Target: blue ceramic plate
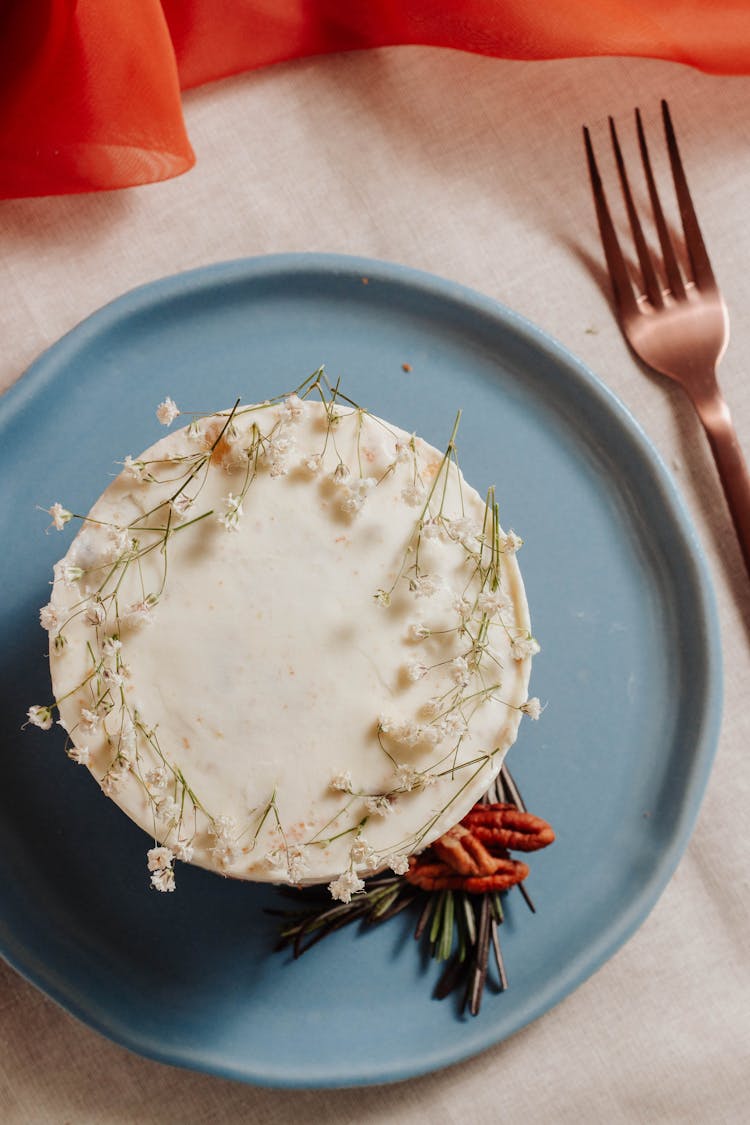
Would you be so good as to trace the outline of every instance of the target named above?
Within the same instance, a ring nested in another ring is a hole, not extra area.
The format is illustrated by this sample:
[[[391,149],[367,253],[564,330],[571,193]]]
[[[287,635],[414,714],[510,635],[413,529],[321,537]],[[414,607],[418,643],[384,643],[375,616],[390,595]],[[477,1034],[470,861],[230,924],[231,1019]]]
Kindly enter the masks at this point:
[[[507,1037],[554,1005],[602,964],[642,922],[670,877],[688,840],[711,765],[720,716],[720,656],[713,598],[696,538],[668,476],[642,432],[618,401],[572,356],[534,327],[487,298],[428,275],[380,262],[305,255],[264,258],[206,268],[140,288],[101,310],[50,349],[0,402],[0,535],[2,554],[0,713],[4,759],[0,804],[0,947],[11,964],[71,1012],[120,1043],[155,1059],[267,1085],[315,1087],[388,1082],[454,1063]],[[27,706],[49,699],[44,636],[36,612],[47,601],[51,568],[70,536],[44,532],[48,519],[36,508],[57,501],[85,513],[127,452],[137,453],[162,434],[153,410],[166,393],[188,410],[210,410],[288,390],[322,362],[356,400],[442,447],[458,406],[464,409],[459,452],[465,474],[480,490],[497,483],[503,522],[526,537],[521,559],[541,652],[535,663],[532,688],[548,705],[539,723],[525,722],[509,762],[530,807],[553,822],[559,838],[552,848],[533,857],[529,887],[539,911],[536,917],[511,893],[501,939],[511,986],[505,995],[486,994],[479,1018],[463,1017],[454,1001],[431,998],[437,972],[410,937],[414,919],[401,916],[380,928],[337,933],[296,963],[272,951],[277,925],[262,910],[277,900],[275,891],[223,880],[196,869],[181,869],[178,893],[166,897],[148,891],[143,836],[62,753],[62,737],[21,728]]]

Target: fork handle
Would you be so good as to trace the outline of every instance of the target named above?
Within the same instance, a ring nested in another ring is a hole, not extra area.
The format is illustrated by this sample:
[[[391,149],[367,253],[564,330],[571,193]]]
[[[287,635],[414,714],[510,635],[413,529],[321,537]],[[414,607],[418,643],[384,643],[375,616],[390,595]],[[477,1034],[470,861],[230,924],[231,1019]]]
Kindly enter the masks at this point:
[[[694,403],[711,447],[727,503],[734,525],[749,578],[750,574],[750,477],[727,404],[718,389],[708,398]]]

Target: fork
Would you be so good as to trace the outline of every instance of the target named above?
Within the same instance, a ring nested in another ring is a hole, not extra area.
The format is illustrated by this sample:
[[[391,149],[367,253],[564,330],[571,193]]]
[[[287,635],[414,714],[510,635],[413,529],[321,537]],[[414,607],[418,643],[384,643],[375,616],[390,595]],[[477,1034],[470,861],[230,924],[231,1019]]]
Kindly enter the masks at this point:
[[[690,269],[680,267],[674,242],[667,225],[653,173],[640,111],[635,109],[636,127],[642,163],[662,259],[657,262],[646,240],[634,201],[613,118],[609,118],[611,141],[625,205],[640,270],[640,279],[634,284],[611,217],[588,128],[582,129],[600,233],[614,296],[615,311],[622,331],[633,352],[648,366],[681,384],[692,403],[708,438],[748,573],[750,577],[750,479],[729,411],[718,384],[716,370],[728,344],[729,328],[727,311],[712,270],[687,183],[667,102],[661,103],[666,142]]]

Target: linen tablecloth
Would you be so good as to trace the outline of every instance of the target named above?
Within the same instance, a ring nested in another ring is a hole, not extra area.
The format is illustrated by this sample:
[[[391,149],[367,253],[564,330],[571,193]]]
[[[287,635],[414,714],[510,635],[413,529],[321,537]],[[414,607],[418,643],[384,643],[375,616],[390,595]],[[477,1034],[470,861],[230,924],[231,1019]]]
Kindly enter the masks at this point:
[[[725,666],[725,711],[719,751],[694,837],[669,887],[642,928],[612,960],[558,1007],[508,1041],[445,1071],[391,1087],[297,1093],[255,1088],[150,1062],[113,1045],[66,1014],[6,967],[0,966],[0,1119],[3,1125],[274,1122],[550,1122],[739,1123],[747,1120],[750,1097],[750,1023],[747,813],[748,799],[750,589],[707,447],[690,407],[678,388],[639,372],[612,319],[582,154],[581,123],[603,131],[608,112],[623,119],[637,103],[656,125],[659,97],[669,96],[705,237],[730,310],[733,338],[720,372],[746,454],[750,456],[750,78],[707,76],[675,63],[621,59],[509,62],[429,48],[397,47],[293,62],[208,86],[185,95],[186,124],[198,159],[194,170],[171,182],[111,193],[2,202],[0,389],[8,388],[40,352],[89,313],[136,284],[209,262],[279,251],[334,251],[394,260],[455,279],[503,301],[569,346],[630,407],[672,471],[698,529],[717,592]]]

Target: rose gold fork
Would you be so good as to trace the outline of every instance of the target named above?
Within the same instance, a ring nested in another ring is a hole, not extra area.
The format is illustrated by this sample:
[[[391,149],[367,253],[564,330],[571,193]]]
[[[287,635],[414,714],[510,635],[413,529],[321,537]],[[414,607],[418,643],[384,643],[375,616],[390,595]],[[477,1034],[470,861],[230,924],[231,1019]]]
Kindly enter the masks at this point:
[[[662,263],[656,263],[649,249],[634,202],[613,119],[609,118],[612,145],[641,274],[639,292],[635,289],[613,225],[588,129],[584,127],[584,140],[600,232],[614,294],[616,313],[623,333],[634,353],[648,366],[678,382],[692,401],[711,447],[747,569],[750,576],[750,479],[729,411],[717,382],[716,368],[726,349],[729,332],[727,311],[713,273],[691,199],[667,103],[662,101],[664,131],[692,276],[683,275],[667,225],[654,178],[639,109],[635,111],[639,147],[655,225],[662,254]]]

